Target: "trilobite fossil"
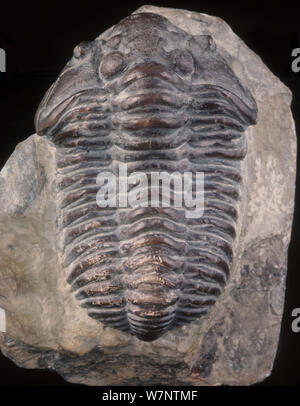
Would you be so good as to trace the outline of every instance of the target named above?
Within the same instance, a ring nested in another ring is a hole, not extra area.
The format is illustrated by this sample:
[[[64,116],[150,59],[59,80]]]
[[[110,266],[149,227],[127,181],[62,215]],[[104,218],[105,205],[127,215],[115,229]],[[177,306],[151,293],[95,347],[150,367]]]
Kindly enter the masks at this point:
[[[244,88],[218,52],[212,38],[207,35],[191,36],[161,16],[149,13],[141,13],[127,17],[96,40],[76,47],[72,58],[45,96],[37,112],[35,123],[38,134],[49,138],[56,148],[58,218],[57,224],[61,251],[68,282],[88,314],[108,326],[130,332],[142,340],[149,341],[156,339],[168,330],[204,316],[216,301],[228,280],[233,254],[232,245],[236,235],[237,205],[240,193],[241,172],[240,163],[246,154],[245,128],[256,123],[257,105],[248,90]],[[127,163],[128,173],[141,172],[147,175],[154,171],[204,172],[204,214],[198,218],[187,218],[186,207],[114,207],[100,208],[96,201],[96,195],[99,189],[96,180],[98,174],[105,171],[117,174],[118,163]]]

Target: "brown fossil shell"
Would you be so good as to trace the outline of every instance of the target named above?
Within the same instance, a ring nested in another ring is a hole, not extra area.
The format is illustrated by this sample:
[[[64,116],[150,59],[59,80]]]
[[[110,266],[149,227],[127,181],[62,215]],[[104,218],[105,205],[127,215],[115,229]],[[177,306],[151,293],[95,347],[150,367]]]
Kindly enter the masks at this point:
[[[88,314],[108,326],[130,332],[142,340],[149,341],[156,339],[169,329],[188,323],[206,314],[214,304],[228,280],[232,258],[232,246],[236,233],[237,203],[239,198],[241,177],[240,164],[247,151],[244,130],[255,122],[257,113],[256,104],[249,91],[242,86],[231,69],[217,51],[211,36],[191,36],[157,14],[141,13],[127,17],[94,42],[79,45],[74,51],[74,55],[44,98],[36,114],[36,129],[38,134],[49,138],[56,146],[58,207],[58,235],[68,282]],[[186,207],[116,207],[100,208],[96,202],[97,186],[96,179],[99,172],[111,172],[118,175],[118,163],[127,163],[128,174],[138,171],[148,175],[154,171],[204,172],[204,214],[198,218],[187,218]]]

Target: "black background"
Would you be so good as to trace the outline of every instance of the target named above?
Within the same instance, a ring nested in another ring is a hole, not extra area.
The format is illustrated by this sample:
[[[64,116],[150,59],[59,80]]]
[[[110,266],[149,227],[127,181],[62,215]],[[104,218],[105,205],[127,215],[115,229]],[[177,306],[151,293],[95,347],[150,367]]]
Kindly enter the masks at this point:
[[[71,57],[73,48],[83,40],[92,40],[105,30],[115,24],[144,3],[139,1],[117,2],[113,0],[95,1],[82,0],[78,2],[39,2],[30,4],[30,2],[1,4],[0,27],[0,48],[5,49],[7,57],[7,73],[0,73],[0,169],[4,164],[18,143],[34,133],[33,121],[35,112],[45,92]],[[293,91],[292,109],[296,125],[296,130],[300,128],[300,73],[293,73],[291,69],[292,58],[291,53],[294,48],[300,47],[300,9],[286,1],[277,4],[272,2],[234,2],[224,1],[219,3],[214,1],[152,1],[151,5],[187,9],[221,17],[230,25],[233,30],[263,61],[276,76]],[[298,176],[295,214],[292,237],[289,252],[289,263],[285,309],[280,338],[279,348],[271,376],[257,386],[289,386],[300,387],[300,334],[293,333],[291,329],[291,313],[294,308],[300,308],[300,273],[298,268],[299,248],[299,176]],[[0,354],[0,386],[11,388],[16,385],[35,386],[76,386],[66,382],[54,372],[41,370],[24,370]]]

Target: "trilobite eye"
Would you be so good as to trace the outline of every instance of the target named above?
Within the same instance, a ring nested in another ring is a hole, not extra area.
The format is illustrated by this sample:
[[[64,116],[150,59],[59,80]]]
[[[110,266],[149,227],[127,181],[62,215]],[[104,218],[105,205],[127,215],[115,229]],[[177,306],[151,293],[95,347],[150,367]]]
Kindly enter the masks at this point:
[[[193,39],[194,40],[198,43],[197,44],[201,46],[201,50],[204,51],[204,50],[211,51],[215,51],[216,47],[216,45],[213,39],[210,35],[197,35],[199,36],[194,36]]]
[[[184,50],[180,50],[176,49],[176,50],[172,51],[172,61],[175,67],[185,74],[189,74],[193,72],[194,70],[194,61],[193,57],[188,51]]]
[[[89,47],[89,43],[84,41],[82,42],[74,48],[73,54],[75,58],[79,58],[84,56],[86,53]]]
[[[121,35],[119,34],[117,35],[116,35],[112,37],[108,40],[107,39],[106,45],[110,47],[111,48],[116,48],[120,45],[121,39]]]
[[[107,78],[109,78],[113,76],[122,70],[124,65],[124,56],[119,52],[112,52],[104,57],[101,63],[100,67],[100,71],[103,76]]]

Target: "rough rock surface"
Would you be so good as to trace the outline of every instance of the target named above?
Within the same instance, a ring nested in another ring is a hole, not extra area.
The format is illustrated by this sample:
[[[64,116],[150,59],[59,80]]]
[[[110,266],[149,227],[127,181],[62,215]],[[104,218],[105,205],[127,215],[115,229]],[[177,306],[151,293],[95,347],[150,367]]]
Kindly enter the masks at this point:
[[[284,301],[288,247],[293,213],[296,151],[295,129],[290,109],[291,93],[264,65],[261,60],[233,33],[228,25],[219,18],[187,11],[144,6],[135,12],[148,11],[163,15],[180,28],[194,35],[209,34],[214,38],[218,51],[232,68],[241,83],[250,90],[258,105],[258,123],[247,130],[248,152],[242,166],[244,180],[239,219],[240,236],[235,246],[234,262],[229,283],[208,316],[189,325],[170,331],[156,341],[147,343],[120,331],[107,327],[88,317],[86,311],[79,306],[65,281],[65,277],[56,248],[55,223],[56,216],[54,147],[44,138],[34,135],[18,145],[0,174],[0,296],[1,320],[0,346],[3,353],[21,366],[27,368],[52,368],[69,381],[91,385],[149,385],[154,384],[177,385],[249,385],[262,380],[270,374],[277,348]]]

